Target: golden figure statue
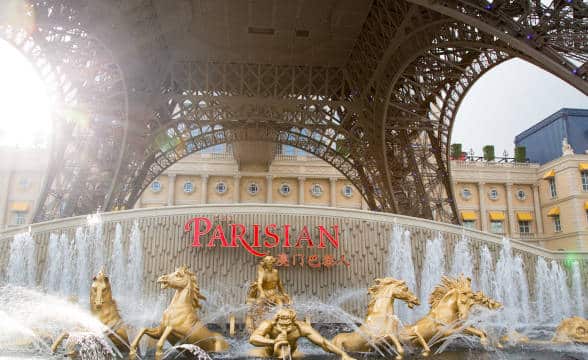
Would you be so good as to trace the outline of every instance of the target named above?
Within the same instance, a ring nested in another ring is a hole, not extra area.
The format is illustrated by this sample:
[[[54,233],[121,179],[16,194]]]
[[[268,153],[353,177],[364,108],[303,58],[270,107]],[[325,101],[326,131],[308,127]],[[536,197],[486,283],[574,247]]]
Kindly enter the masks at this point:
[[[565,319],[560,323],[556,329],[556,333],[552,339],[552,342],[559,343],[567,343],[572,342],[579,343],[588,344],[588,320],[581,317],[577,316]]]
[[[422,355],[427,357],[430,353],[428,342],[434,337],[440,340],[460,331],[480,337],[481,344],[488,344],[487,336],[485,332],[474,327],[467,327],[462,329],[462,324],[466,320],[473,305],[480,305],[495,310],[503,305],[487,297],[481,292],[473,292],[471,288],[471,279],[463,276],[454,279],[444,276],[440,285],[436,286],[429,299],[430,309],[427,315],[413,324],[402,329],[400,335],[401,341],[420,345],[423,349]]]
[[[90,301],[91,313],[100,320],[103,324],[109,328],[107,335],[111,342],[122,352],[127,352],[129,347],[129,341],[127,331],[127,327],[122,320],[117,307],[115,300],[113,299],[111,286],[108,278],[103,269],[93,278],[90,293]],[[54,353],[61,343],[69,337],[69,333],[63,332],[52,345],[51,349]],[[74,349],[68,349],[68,354],[73,355]]]
[[[205,325],[201,323],[197,316],[197,311],[200,307],[199,300],[206,298],[200,294],[195,274],[185,265],[179,268],[173,273],[161,276],[157,281],[162,289],[171,288],[176,290],[171,303],[164,312],[160,325],[155,328],[142,328],[132,343],[130,349],[130,358],[136,358],[137,347],[141,338],[145,334],[152,338],[157,339],[155,358],[159,360],[163,359],[163,347],[166,340],[173,345],[178,343],[195,344],[207,352],[221,352],[227,349],[228,345],[221,334],[208,330]]]
[[[399,330],[399,320],[394,314],[394,298],[407,302],[410,309],[416,305],[420,305],[420,301],[408,288],[405,281],[388,277],[384,278],[376,279],[373,286],[369,288],[368,293],[371,297],[368,305],[367,316],[363,324],[359,327],[358,331],[351,333],[341,333],[334,337],[332,341],[335,345],[347,351],[360,352],[368,352],[373,348],[379,346],[379,342],[391,340],[396,349],[398,354],[397,359],[401,359],[404,352],[404,350],[398,338]]]
[[[278,311],[273,319],[263,321],[255,330],[249,339],[250,343],[258,348],[252,350],[249,355],[256,357],[275,357],[283,359],[288,358],[298,358],[303,357],[301,353],[297,352],[297,340],[301,337],[305,337],[315,344],[319,346],[325,351],[339,355],[345,360],[352,360],[352,358],[340,348],[321,336],[311,325],[303,321],[296,320],[296,315],[295,311],[287,308],[283,308]]]
[[[257,326],[257,322],[270,312],[273,307],[290,304],[291,302],[290,298],[286,293],[279,276],[278,270],[273,267],[277,260],[272,256],[265,256],[258,266],[256,279],[249,287],[247,298],[247,303],[250,307],[246,319],[246,327],[250,334]]]

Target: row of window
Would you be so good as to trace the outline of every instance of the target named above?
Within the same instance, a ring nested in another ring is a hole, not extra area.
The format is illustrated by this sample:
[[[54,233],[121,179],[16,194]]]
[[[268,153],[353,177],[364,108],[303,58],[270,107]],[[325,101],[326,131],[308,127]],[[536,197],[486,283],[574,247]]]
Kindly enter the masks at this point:
[[[256,182],[252,182],[247,185],[247,191],[250,195],[254,196],[258,194],[261,188]],[[316,197],[320,197],[324,192],[323,187],[319,184],[313,184],[310,190],[311,194]],[[224,181],[220,181],[215,184],[215,191],[219,194],[227,193],[228,187]],[[288,196],[291,192],[291,187],[287,182],[280,185],[278,192],[284,196]],[[350,185],[345,185],[342,189],[342,195],[349,198],[353,196],[353,187]],[[191,181],[186,181],[183,186],[183,191],[188,194],[194,192],[194,185]],[[160,192],[162,188],[161,182],[157,181],[152,182],[151,187],[152,192]]]
[[[548,181],[548,185],[551,198],[553,199],[557,198],[557,189],[555,179],[555,175],[553,172],[552,175],[545,179],[549,180]],[[581,179],[582,191],[587,192],[588,192],[588,171],[582,171],[581,174]]]
[[[550,177],[547,178],[548,182],[549,193],[552,199],[557,198],[557,189],[554,175]],[[582,189],[584,192],[588,192],[588,171],[581,171],[581,177]],[[488,193],[488,197],[492,200],[497,200],[499,197],[499,191],[495,188],[491,188]],[[461,192],[462,199],[469,200],[472,196],[472,191],[468,188],[463,188]],[[521,189],[516,191],[516,198],[522,201],[526,199],[527,195],[525,191]]]
[[[488,198],[492,200],[497,200],[499,197],[499,193],[498,189],[494,188],[491,188],[488,192]],[[463,199],[468,200],[472,197],[472,193],[470,189],[468,188],[463,188],[461,192],[461,195]],[[516,198],[522,201],[526,199],[527,195],[525,191],[521,189],[520,189],[516,191]]]
[[[490,232],[496,234],[505,234],[503,221],[496,221],[492,220],[490,223]],[[526,220],[518,220],[519,230],[520,235],[526,235],[530,234],[530,221]],[[558,233],[562,231],[561,223],[559,214],[551,217],[554,232]],[[472,229],[476,229],[475,220],[468,220],[463,222],[463,226]],[[588,211],[587,216],[588,218]]]

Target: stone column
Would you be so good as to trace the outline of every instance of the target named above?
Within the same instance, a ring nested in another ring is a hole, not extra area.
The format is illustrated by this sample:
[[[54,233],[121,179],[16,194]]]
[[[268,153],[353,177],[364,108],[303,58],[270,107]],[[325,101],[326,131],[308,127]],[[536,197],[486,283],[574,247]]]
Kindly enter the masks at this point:
[[[273,176],[271,175],[267,175],[266,178],[266,188],[267,186],[266,193],[266,203],[270,204],[273,202],[272,198],[273,188],[272,190],[273,182]]]
[[[330,179],[329,177],[330,187],[330,207],[335,207],[337,206],[336,195],[336,185],[337,179],[332,177]]]
[[[208,175],[201,175],[201,204],[206,204],[207,202],[208,182]]]
[[[0,180],[0,229],[5,229],[9,223],[9,220],[7,219],[8,207],[8,199],[9,185],[11,180],[12,174],[10,170],[3,174]]]
[[[480,216],[481,230],[487,232],[488,230],[488,223],[487,219],[486,206],[485,202],[486,196],[484,189],[485,182],[479,182],[478,185],[479,204]]]
[[[512,204],[512,189],[513,183],[509,182],[507,183],[506,184],[506,190],[507,212],[507,217],[509,224],[509,232],[510,237],[514,237],[516,233],[516,229],[515,225],[516,221],[514,211]]]
[[[233,180],[234,178],[234,187],[233,202],[235,203],[239,203],[240,201],[240,182],[241,176],[239,175],[234,175]]]
[[[538,236],[542,236],[544,232],[542,219],[541,208],[539,200],[539,184],[533,184],[533,198],[535,217],[535,221],[537,233]]]
[[[135,203],[134,207],[132,208],[136,209],[140,209],[142,205],[142,196],[140,196]]]
[[[175,203],[175,186],[176,174],[168,174],[168,194],[167,205],[172,207]]]
[[[362,195],[361,197],[361,209],[364,210],[370,210],[368,205],[366,201],[363,197]]]
[[[305,196],[304,186],[305,178],[303,177],[298,177],[298,204],[300,205],[304,204],[304,194]]]

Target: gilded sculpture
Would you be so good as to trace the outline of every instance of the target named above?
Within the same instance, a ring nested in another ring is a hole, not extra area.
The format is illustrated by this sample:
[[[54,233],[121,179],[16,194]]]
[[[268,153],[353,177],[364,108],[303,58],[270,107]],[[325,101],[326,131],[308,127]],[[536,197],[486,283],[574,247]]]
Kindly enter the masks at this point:
[[[423,348],[422,355],[427,357],[431,352],[428,342],[435,337],[440,341],[455,333],[462,332],[479,337],[482,344],[488,344],[487,336],[484,331],[471,326],[463,328],[463,322],[467,320],[472,306],[478,305],[497,310],[502,305],[480,292],[473,292],[471,288],[471,279],[462,275],[458,278],[442,277],[441,284],[437,285],[431,294],[429,299],[430,309],[428,314],[413,324],[405,327],[401,330],[400,337],[403,342],[409,342],[418,345]]]
[[[157,281],[163,289],[176,289],[171,302],[164,312],[160,326],[153,328],[142,328],[132,343],[130,349],[130,358],[135,359],[137,355],[137,348],[143,335],[158,339],[156,347],[155,360],[163,359],[163,347],[166,341],[174,345],[179,343],[196,345],[208,352],[221,352],[228,349],[228,344],[221,334],[209,330],[198,318],[197,311],[201,307],[200,300],[206,299],[200,293],[195,274],[185,265],[178,268],[175,272],[161,276]]]
[[[250,334],[258,325],[256,322],[261,319],[272,310],[275,306],[287,305],[291,303],[291,299],[286,292],[279,276],[278,270],[274,268],[276,260],[273,256],[265,256],[261,261],[257,269],[257,277],[255,281],[250,284],[247,296],[247,304],[250,306],[248,312],[246,320],[246,327]]]
[[[488,342],[486,332],[471,326],[463,328],[463,323],[467,320],[471,307],[475,305],[485,306],[490,309],[497,309],[502,305],[488,297],[481,292],[473,292],[471,288],[471,279],[463,276],[456,278],[451,278],[444,276],[440,284],[436,286],[429,299],[430,308],[429,313],[413,324],[398,329],[398,321],[393,314],[393,307],[389,305],[393,296],[408,302],[410,308],[418,303],[418,299],[408,291],[406,285],[401,281],[388,278],[385,282],[381,280],[369,289],[372,298],[368,307],[368,315],[359,332],[348,334],[339,334],[333,339],[334,343],[340,345],[344,350],[359,351],[367,351],[371,348],[375,348],[384,343],[391,343],[396,347],[397,359],[402,359],[404,354],[403,343],[416,345],[421,347],[423,356],[429,356],[431,351],[428,343],[434,338],[440,341],[455,333],[463,331],[468,334],[478,336],[484,345]],[[394,286],[398,286],[401,292],[395,292]],[[359,338],[365,336],[364,341]],[[384,284],[389,284],[387,289]],[[378,308],[375,304],[381,304]]]
[[[129,348],[129,341],[127,331],[127,327],[120,316],[116,302],[113,298],[111,285],[108,277],[102,269],[93,279],[90,291],[90,306],[92,315],[96,317],[109,329],[107,333],[108,338],[117,348],[121,352],[126,353]],[[51,349],[54,353],[62,342],[69,337],[69,332],[63,332],[52,345]],[[67,349],[69,355],[73,356],[76,349]]]
[[[342,349],[323,337],[309,324],[303,321],[298,321],[294,310],[287,308],[280,308],[273,319],[262,321],[260,325],[254,330],[249,340],[256,348],[251,351],[249,355],[256,357],[275,357],[283,359],[296,358],[302,357],[301,353],[297,351],[297,342],[299,338],[306,337],[312,342],[328,352],[339,355],[343,360],[351,360],[353,359]]]
[[[399,320],[394,314],[394,300],[398,299],[407,303],[410,308],[421,304],[419,300],[409,289],[405,281],[389,277],[385,278],[376,279],[373,286],[369,288],[368,292],[370,299],[368,306],[366,319],[356,332],[350,333],[341,333],[334,337],[332,341],[335,345],[347,351],[362,352],[366,352],[378,347],[382,341],[391,341],[395,347],[398,355],[397,359],[401,359],[404,352],[404,350],[398,338],[399,330]]]
[[[572,342],[579,343],[588,344],[588,320],[581,317],[577,316],[565,319],[560,323],[556,329],[555,335],[552,339],[552,342],[559,343],[567,343]]]

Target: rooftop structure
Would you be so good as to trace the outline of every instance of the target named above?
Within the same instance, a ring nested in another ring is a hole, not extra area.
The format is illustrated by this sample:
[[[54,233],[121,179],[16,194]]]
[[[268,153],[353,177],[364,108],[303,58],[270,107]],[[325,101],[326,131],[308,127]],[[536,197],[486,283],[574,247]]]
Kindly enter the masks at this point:
[[[531,162],[536,162],[542,164],[546,163],[568,153],[584,154],[588,149],[588,109],[575,109],[563,108],[519,134],[515,138],[515,146],[525,146],[527,156]]]

